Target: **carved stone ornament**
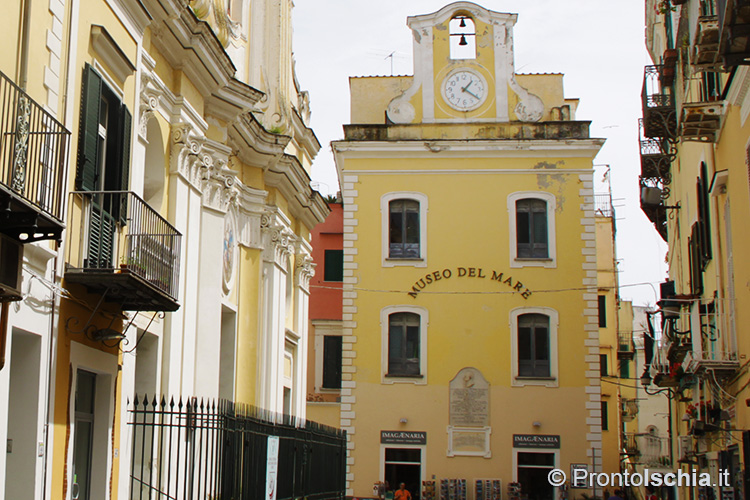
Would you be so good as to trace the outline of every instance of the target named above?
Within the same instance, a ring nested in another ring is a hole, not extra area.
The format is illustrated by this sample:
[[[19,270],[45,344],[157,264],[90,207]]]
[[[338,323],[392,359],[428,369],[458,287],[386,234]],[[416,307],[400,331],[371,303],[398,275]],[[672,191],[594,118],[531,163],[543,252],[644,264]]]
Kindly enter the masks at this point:
[[[309,287],[309,281],[315,274],[315,265],[312,258],[309,254],[297,254],[296,259],[297,264],[296,267],[295,280],[298,286],[307,291]]]
[[[278,220],[278,216],[274,213],[269,211],[264,213],[261,217],[261,228],[263,235],[264,248],[263,253],[264,260],[274,262],[287,271],[288,258],[294,253],[294,247],[297,237],[290,228]]]

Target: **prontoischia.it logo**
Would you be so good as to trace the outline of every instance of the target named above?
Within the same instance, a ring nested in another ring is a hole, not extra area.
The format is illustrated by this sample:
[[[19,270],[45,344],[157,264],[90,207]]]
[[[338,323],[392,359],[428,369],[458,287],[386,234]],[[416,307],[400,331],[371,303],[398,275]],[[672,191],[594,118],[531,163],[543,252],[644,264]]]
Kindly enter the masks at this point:
[[[693,468],[691,472],[680,471],[674,472],[652,472],[646,468],[642,473],[638,472],[632,473],[628,471],[620,473],[594,473],[580,468],[572,470],[571,485],[579,488],[594,487],[632,487],[649,486],[658,487],[662,486],[693,487],[697,486],[714,487],[725,487],[730,486],[729,479],[729,470],[719,468],[718,475],[718,482],[714,482],[709,472],[700,472]],[[548,483],[553,486],[561,486],[566,483],[567,479],[566,473],[560,469],[552,469],[548,475]]]

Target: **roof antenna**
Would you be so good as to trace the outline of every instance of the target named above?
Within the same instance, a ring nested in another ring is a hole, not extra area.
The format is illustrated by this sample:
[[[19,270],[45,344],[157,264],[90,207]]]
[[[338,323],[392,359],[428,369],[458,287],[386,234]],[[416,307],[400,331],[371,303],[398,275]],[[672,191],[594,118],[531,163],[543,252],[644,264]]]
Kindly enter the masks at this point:
[[[390,58],[391,70],[391,76],[393,76],[393,62],[395,51],[392,51],[391,53],[387,55],[384,59],[386,59]]]

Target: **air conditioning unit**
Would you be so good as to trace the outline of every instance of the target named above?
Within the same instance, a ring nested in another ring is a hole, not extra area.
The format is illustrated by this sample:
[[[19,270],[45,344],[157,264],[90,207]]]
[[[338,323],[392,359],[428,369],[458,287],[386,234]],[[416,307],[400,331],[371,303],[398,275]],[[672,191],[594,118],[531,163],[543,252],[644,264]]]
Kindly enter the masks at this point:
[[[654,206],[661,205],[662,201],[662,191],[659,187],[654,187],[643,186],[641,189],[641,205]]]
[[[22,299],[21,288],[21,272],[23,256],[23,244],[16,240],[3,234],[0,234],[0,260],[3,264],[0,267],[0,302],[16,301]]]

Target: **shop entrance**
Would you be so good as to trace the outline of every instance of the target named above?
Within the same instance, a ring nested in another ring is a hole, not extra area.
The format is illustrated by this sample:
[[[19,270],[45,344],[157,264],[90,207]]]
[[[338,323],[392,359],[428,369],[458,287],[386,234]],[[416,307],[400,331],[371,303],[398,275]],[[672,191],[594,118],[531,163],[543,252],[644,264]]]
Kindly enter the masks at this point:
[[[518,452],[517,457],[517,481],[521,484],[522,498],[530,500],[554,500],[554,488],[548,483],[548,474],[554,468],[555,460],[555,453]]]
[[[388,483],[391,490],[395,490],[399,488],[400,483],[404,483],[407,490],[411,493],[413,500],[419,500],[421,491],[421,454],[422,450],[418,448],[385,448],[385,479]]]

